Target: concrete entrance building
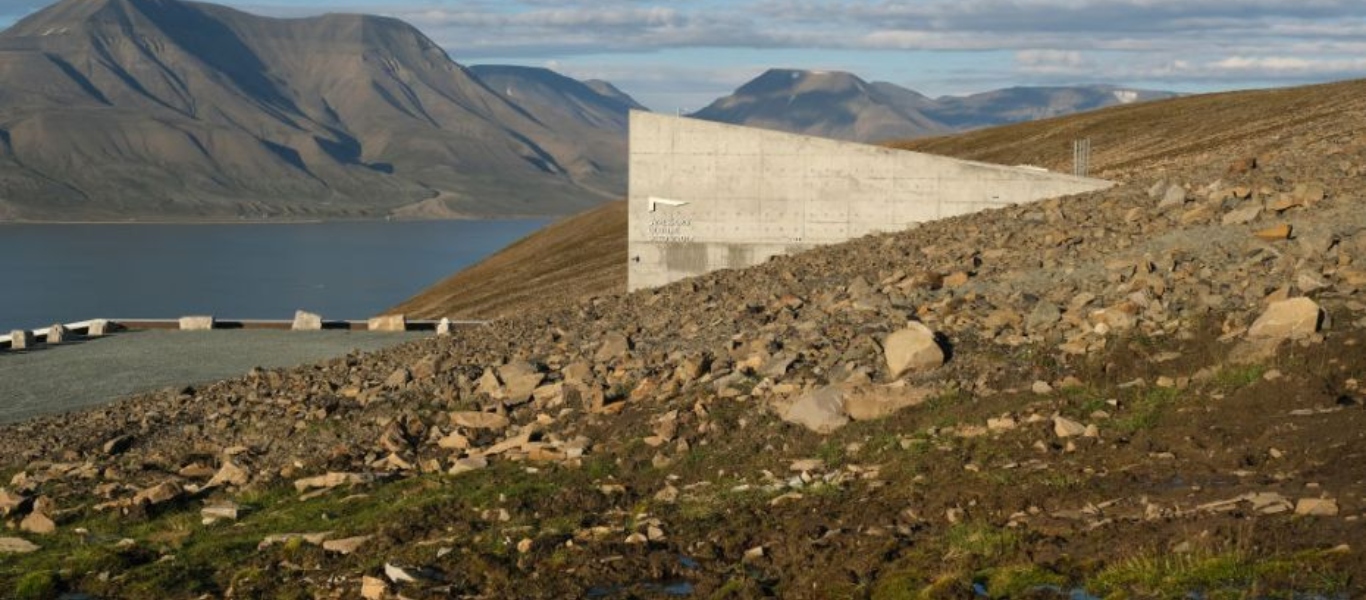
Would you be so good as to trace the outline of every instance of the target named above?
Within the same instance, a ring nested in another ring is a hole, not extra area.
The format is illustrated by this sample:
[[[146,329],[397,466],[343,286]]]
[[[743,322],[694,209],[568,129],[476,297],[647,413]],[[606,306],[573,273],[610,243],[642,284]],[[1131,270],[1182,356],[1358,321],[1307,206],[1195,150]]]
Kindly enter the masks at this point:
[[[644,112],[633,112],[630,117],[629,197],[629,288],[633,290],[657,286],[719,269],[753,266],[779,254],[789,254],[878,232],[902,230],[919,223],[987,209],[1108,188],[1111,182],[1049,172],[1041,169],[992,165],[912,152]]]

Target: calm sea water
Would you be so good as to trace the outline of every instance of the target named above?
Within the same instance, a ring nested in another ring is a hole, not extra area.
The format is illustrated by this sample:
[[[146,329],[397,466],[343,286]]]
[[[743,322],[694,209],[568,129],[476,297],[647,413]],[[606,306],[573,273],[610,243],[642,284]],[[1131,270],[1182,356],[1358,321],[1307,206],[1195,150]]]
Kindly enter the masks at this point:
[[[328,319],[364,319],[395,305],[423,289],[547,224],[545,220],[507,221],[355,222],[303,224],[155,225],[0,225],[0,332],[94,318],[174,318],[190,314],[210,314],[223,319],[291,319],[296,308],[316,312]]]

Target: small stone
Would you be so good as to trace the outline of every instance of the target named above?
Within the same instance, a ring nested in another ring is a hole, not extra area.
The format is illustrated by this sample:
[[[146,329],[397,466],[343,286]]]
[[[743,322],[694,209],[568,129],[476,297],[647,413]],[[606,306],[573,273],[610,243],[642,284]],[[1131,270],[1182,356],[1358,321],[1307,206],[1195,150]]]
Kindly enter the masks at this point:
[[[11,514],[21,512],[31,505],[30,499],[20,495],[11,492],[0,487],[0,517],[8,516]]]
[[[1296,298],[1272,303],[1268,308],[1253,324],[1246,333],[1249,338],[1277,340],[1288,339],[1300,339],[1310,337],[1319,331],[1323,318],[1323,312],[1317,303],[1308,298]]]
[[[970,275],[966,272],[959,271],[946,276],[942,279],[942,286],[948,289],[952,289],[961,287],[967,284],[970,280]]]
[[[134,436],[130,435],[121,435],[105,442],[102,447],[103,454],[107,456],[115,456],[126,452],[133,444],[135,440]]]
[[[1034,394],[1043,395],[1051,394],[1054,390],[1051,385],[1044,381],[1036,381],[1031,385],[1031,390]]]
[[[988,419],[987,426],[988,430],[992,432],[1005,432],[1015,430],[1018,426],[1018,422],[1012,417],[1005,417]]]
[[[26,554],[38,551],[40,547],[28,541],[21,538],[5,537],[0,537],[0,554]]]
[[[367,600],[383,600],[388,591],[388,587],[384,580],[378,578],[367,576],[362,577],[361,597]]]
[[[402,314],[385,315],[372,318],[368,320],[367,325],[368,330],[374,332],[405,332],[407,328],[406,316]]]
[[[412,381],[412,377],[409,371],[404,368],[399,368],[388,376],[382,386],[387,389],[403,389],[408,383]]]
[[[824,468],[824,461],[820,459],[801,459],[793,462],[790,466],[790,470],[794,472],[805,472],[818,471]]]
[[[629,337],[619,332],[610,332],[603,336],[603,341],[594,356],[596,361],[600,363],[609,362],[613,360],[625,358],[632,349],[633,345]]]
[[[1252,222],[1260,216],[1263,210],[1261,205],[1254,203],[1251,203],[1232,210],[1223,216],[1221,220],[1222,224],[1227,225],[1240,225]]]
[[[460,411],[451,413],[451,420],[454,425],[471,429],[503,430],[510,426],[510,421],[507,417],[493,413],[474,411]]]
[[[291,328],[294,331],[322,331],[323,323],[321,315],[301,310],[297,310]]]
[[[856,421],[864,421],[882,419],[904,409],[921,405],[934,396],[934,392],[928,389],[912,388],[895,389],[889,387],[872,390],[862,390],[846,393],[843,400],[843,408],[846,415]]]
[[[1332,517],[1339,515],[1339,507],[1336,501],[1332,499],[1312,498],[1302,498],[1296,503],[1295,514],[1302,516],[1319,516]]]
[[[765,557],[766,552],[763,546],[756,546],[745,551],[742,560],[745,563],[753,563]]]
[[[1277,226],[1257,231],[1254,235],[1258,238],[1268,241],[1279,241],[1289,239],[1293,231],[1292,225],[1287,224],[1283,224]]]
[[[294,486],[298,492],[302,493],[312,489],[329,489],[344,485],[357,485],[370,482],[373,477],[352,473],[330,472],[324,475],[296,480]]]
[[[1166,188],[1157,208],[1167,208],[1184,204],[1188,197],[1187,191],[1180,185],[1173,184]]]
[[[458,475],[469,472],[484,469],[488,467],[488,460],[482,457],[471,457],[469,458],[463,458],[453,461],[452,467],[448,470],[448,474],[453,475]]]
[[[936,369],[945,363],[945,355],[936,338],[936,333],[920,322],[912,322],[905,328],[888,336],[883,343],[884,356],[891,379],[898,379],[907,372],[918,372]]]
[[[205,523],[214,522],[221,520],[236,521],[240,515],[240,507],[232,503],[225,503],[206,507],[201,510],[201,516]]]
[[[418,578],[414,573],[407,569],[386,562],[384,566],[385,575],[394,583],[418,583]]]
[[[470,442],[466,436],[454,432],[445,436],[437,442],[438,447],[449,450],[465,450],[471,447]]]
[[[640,545],[648,543],[648,539],[646,535],[639,533],[634,533],[625,538],[625,543],[631,545]]]
[[[839,386],[827,386],[803,396],[790,406],[782,415],[782,419],[787,422],[800,425],[816,433],[828,434],[846,425],[851,420],[844,410],[845,390]]]
[[[527,554],[533,549],[534,541],[530,538],[524,538],[517,543],[517,551],[521,554]]]
[[[373,536],[359,536],[355,537],[324,541],[322,547],[326,551],[344,555],[348,555],[356,552],[366,543],[371,540]]]
[[[179,497],[183,492],[179,485],[173,482],[167,482],[145,489],[137,493],[132,500],[133,504],[146,504],[154,506],[172,501]]]
[[[25,532],[43,535],[53,534],[56,530],[56,525],[54,521],[46,515],[36,511],[31,513],[20,522],[20,529]]]
[[[212,316],[184,316],[179,319],[179,329],[182,331],[205,331],[212,330],[215,325],[215,318]]]
[[[237,465],[231,460],[225,459],[222,465],[212,478],[206,485],[206,487],[217,487],[226,485],[230,485],[240,487],[244,486],[250,481],[250,473],[245,469]]]
[[[1059,416],[1054,418],[1054,430],[1056,435],[1061,438],[1066,438],[1082,436],[1087,432],[1086,426],[1082,424],[1064,417]]]

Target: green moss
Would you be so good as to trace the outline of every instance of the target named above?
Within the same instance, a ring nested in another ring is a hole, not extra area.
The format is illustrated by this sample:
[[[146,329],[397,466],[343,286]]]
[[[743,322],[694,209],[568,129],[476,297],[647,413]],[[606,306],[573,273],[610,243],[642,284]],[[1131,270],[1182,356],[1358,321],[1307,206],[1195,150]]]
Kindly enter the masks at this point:
[[[1261,380],[1267,371],[1267,367],[1260,365],[1249,365],[1247,366],[1230,366],[1219,371],[1215,376],[1213,382],[1216,387],[1225,392],[1231,392],[1242,388]]]
[[[56,597],[59,583],[59,579],[54,572],[45,570],[31,572],[19,578],[14,587],[14,597],[18,600],[48,600]]]
[[[1120,430],[1129,433],[1151,429],[1156,426],[1169,407],[1174,403],[1179,392],[1173,388],[1148,388],[1138,393],[1127,402],[1120,404],[1124,414],[1114,422]]]
[[[945,543],[950,557],[971,557],[987,563],[992,563],[1016,550],[1021,542],[1020,535],[1017,531],[982,523],[961,523],[952,527],[945,535]]]
[[[1033,565],[1019,565],[990,569],[984,572],[979,579],[985,587],[990,597],[996,599],[1004,599],[1024,597],[1030,592],[1049,587],[1061,587],[1069,583],[1065,577]]]
[[[1113,564],[1103,570],[1088,582],[1087,590],[1107,597],[1185,597],[1194,593],[1207,598],[1244,598],[1250,593],[1265,598],[1297,597],[1307,594],[1335,595],[1346,589],[1348,579],[1336,566],[1338,555],[1328,552],[1308,552],[1284,557],[1254,558],[1240,552],[1198,552],[1186,554],[1147,553]]]
[[[872,590],[871,600],[915,600],[922,597],[921,593],[925,587],[927,580],[922,574],[914,570],[897,570],[879,577]]]

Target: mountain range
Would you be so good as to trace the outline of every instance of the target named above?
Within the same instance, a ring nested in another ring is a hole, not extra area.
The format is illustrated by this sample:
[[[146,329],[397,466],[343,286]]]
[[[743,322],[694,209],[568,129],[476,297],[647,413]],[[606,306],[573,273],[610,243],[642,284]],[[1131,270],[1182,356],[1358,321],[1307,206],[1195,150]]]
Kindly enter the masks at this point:
[[[394,19],[355,15],[330,15],[301,19],[270,19],[215,5],[166,0],[64,0],[24,19],[0,34],[0,218],[37,220],[407,216],[440,217],[568,213],[620,194],[625,182],[625,139],[619,126],[631,101],[547,72],[515,71],[536,84],[509,86],[500,94],[412,26]],[[555,96],[565,88],[573,104]],[[508,72],[488,73],[498,83]]]
[[[772,69],[691,116],[701,119],[853,141],[872,142],[910,139],[1054,117],[1112,106],[1175,97],[1175,93],[1096,85],[1061,87],[1016,87],[966,96],[929,97],[909,89],[886,82],[868,82],[848,72]]]
[[[342,13],[297,19],[269,19],[217,5],[170,0],[62,0],[0,32],[0,221],[376,218],[470,218],[574,213],[626,193],[628,112],[646,108],[606,81],[577,81],[546,69],[492,65],[462,66],[416,28],[395,19]],[[1172,95],[1100,86],[1068,88],[1015,88],[965,97],[931,98],[886,82],[869,83],[849,73],[772,69],[693,117],[859,141],[901,140],[1056,115]]]

